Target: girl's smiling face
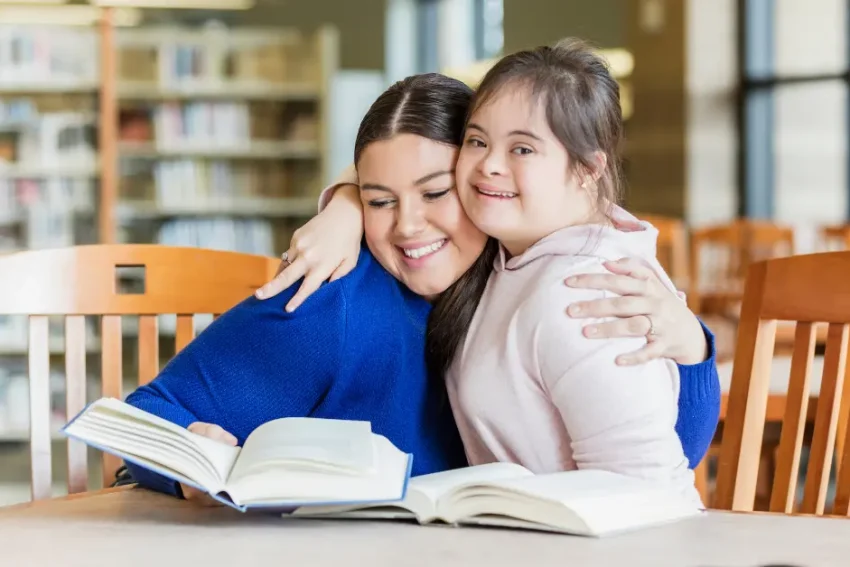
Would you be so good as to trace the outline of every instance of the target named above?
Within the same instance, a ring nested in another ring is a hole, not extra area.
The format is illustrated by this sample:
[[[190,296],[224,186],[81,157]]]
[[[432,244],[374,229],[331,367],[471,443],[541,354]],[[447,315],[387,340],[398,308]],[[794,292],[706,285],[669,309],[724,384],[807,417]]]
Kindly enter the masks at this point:
[[[596,221],[595,197],[586,189],[587,183],[575,170],[566,149],[548,125],[543,97],[533,97],[530,88],[522,88],[517,85],[508,85],[474,111],[468,122],[464,141],[457,164],[458,193],[467,215],[480,230],[499,240],[512,255],[520,254],[537,241],[564,227]]]

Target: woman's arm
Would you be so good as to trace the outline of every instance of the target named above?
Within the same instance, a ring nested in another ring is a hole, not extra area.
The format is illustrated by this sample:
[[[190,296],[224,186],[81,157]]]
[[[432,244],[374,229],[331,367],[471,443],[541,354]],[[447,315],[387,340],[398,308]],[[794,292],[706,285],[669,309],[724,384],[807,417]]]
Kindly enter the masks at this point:
[[[691,468],[695,468],[702,461],[714,438],[719,420],[721,401],[721,390],[717,365],[714,334],[700,321],[709,350],[708,356],[705,361],[690,365],[678,364],[680,377],[679,410],[676,426],[676,431],[680,438]]]
[[[296,314],[287,314],[283,307],[293,291],[287,291],[266,303],[251,297],[220,316],[169,362],[155,380],[131,393],[127,400],[129,404],[154,414],[183,427],[199,422],[217,425],[234,436],[241,445],[253,429],[271,419],[284,416],[306,416],[328,389],[340,363],[346,334],[345,322],[346,304],[343,297],[342,282],[324,286],[315,299]],[[149,488],[174,495],[181,495],[178,484],[139,466],[126,463],[135,481]]]

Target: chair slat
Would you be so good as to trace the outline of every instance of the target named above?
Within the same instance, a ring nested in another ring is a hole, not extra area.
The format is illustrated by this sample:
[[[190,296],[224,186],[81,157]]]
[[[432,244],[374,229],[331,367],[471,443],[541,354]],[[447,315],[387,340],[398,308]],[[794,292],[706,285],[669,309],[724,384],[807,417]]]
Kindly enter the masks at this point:
[[[193,315],[177,315],[176,333],[175,340],[175,353],[179,352],[194,339],[194,320]]]
[[[801,322],[796,325],[790,377],[783,424],[778,451],[777,464],[769,509],[774,512],[792,513],[795,501],[798,473],[809,400],[811,370],[816,341],[816,328],[811,322]]]
[[[140,386],[147,384],[156,377],[159,371],[159,347],[158,324],[157,316],[153,315],[142,315],[139,320],[139,352],[138,356],[139,370],[139,374],[138,378]]]
[[[102,316],[102,396],[122,399],[122,335],[121,316],[113,315]],[[118,457],[104,453],[102,462],[103,480],[104,485],[108,485],[114,477],[115,473],[122,464]]]
[[[824,510],[838,422],[839,409],[842,393],[844,373],[847,361],[848,336],[850,325],[834,323],[829,325],[824,361],[823,372],[818,402],[803,499],[800,512],[806,514],[823,514]]]
[[[850,516],[850,466],[841,466],[836,476],[836,488],[835,499],[833,509],[833,514],[844,516]],[[850,465],[850,443],[845,443],[840,461],[846,465]],[[850,437],[850,423],[848,423],[844,436],[846,438]]]
[[[86,329],[84,316],[67,316],[65,320],[66,412],[67,419],[71,419],[77,415],[84,409],[86,402]],[[68,439],[68,490],[70,494],[87,491],[88,483],[87,450],[85,445],[81,442]]]
[[[32,500],[40,500],[50,498],[52,493],[51,431],[50,426],[51,421],[49,367],[49,322],[47,316],[30,316],[29,321],[29,372],[31,467],[32,477]]]
[[[716,492],[713,502],[714,506],[721,509],[752,511],[754,507],[759,461],[761,452],[770,381],[770,374],[777,324],[775,320],[766,321],[758,319],[761,306],[758,292],[763,286],[767,273],[764,265],[756,265],[751,269],[747,280],[733,368],[729,397],[730,401],[725,422],[717,473]],[[731,403],[737,400],[746,400],[746,403]]]

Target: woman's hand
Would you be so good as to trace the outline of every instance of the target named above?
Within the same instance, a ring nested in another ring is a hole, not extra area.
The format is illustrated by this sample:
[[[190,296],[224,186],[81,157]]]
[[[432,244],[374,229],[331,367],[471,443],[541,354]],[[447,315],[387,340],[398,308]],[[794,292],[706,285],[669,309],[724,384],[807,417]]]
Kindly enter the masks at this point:
[[[631,259],[626,258],[604,264],[611,274],[588,274],[569,277],[565,283],[571,287],[611,291],[619,296],[571,304],[567,310],[569,316],[577,318],[595,318],[618,317],[616,320],[584,326],[584,336],[591,338],[634,337],[647,336],[647,345],[636,351],[619,356],[617,364],[632,365],[641,363],[657,358],[669,358],[682,365],[696,364],[704,361],[708,355],[708,344],[700,322],[678,295],[673,293],[658,280],[652,270]]]
[[[341,186],[335,190],[333,197],[324,210],[302,227],[295,231],[289,248],[284,255],[276,277],[254,293],[258,299],[266,299],[278,294],[304,276],[303,281],[298,291],[286,305],[286,311],[292,312],[325,281],[333,281],[346,275],[356,266],[363,232],[363,219],[358,186],[349,184]]]
[[[188,430],[199,435],[224,443],[230,446],[237,446],[237,438],[217,425],[203,422],[196,422],[191,424],[187,428]],[[221,506],[222,504],[215,500],[207,494],[187,485],[181,483],[180,486],[185,499],[197,503],[198,505],[211,507],[216,506]]]

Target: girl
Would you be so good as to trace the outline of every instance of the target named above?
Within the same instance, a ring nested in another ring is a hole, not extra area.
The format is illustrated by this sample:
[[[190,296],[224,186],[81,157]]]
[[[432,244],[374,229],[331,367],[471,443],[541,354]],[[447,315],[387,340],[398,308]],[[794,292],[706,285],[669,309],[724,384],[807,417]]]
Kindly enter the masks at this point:
[[[462,345],[451,364],[446,384],[469,462],[514,461],[540,473],[589,467],[660,480],[698,501],[693,475],[675,429],[680,376],[674,362],[660,358],[635,367],[614,364],[616,356],[638,346],[639,339],[588,340],[575,320],[553,315],[552,304],[567,304],[599,297],[594,292],[562,286],[563,275],[605,271],[603,263],[626,256],[642,259],[673,292],[673,285],[656,260],[656,231],[648,224],[624,231],[623,220],[637,220],[617,205],[621,184],[618,150],[624,137],[618,86],[602,59],[582,42],[571,38],[555,45],[512,54],[499,61],[484,77],[472,105],[457,166],[458,193],[465,210],[475,226],[501,243],[495,267]]]

